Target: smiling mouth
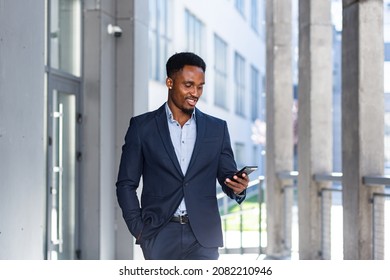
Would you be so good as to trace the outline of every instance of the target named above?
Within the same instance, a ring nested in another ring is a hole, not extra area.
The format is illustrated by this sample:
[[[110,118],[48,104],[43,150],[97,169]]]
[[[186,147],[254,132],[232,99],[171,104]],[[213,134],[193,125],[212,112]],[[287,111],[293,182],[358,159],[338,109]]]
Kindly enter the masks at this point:
[[[198,100],[199,99],[191,98],[187,98],[186,100],[189,105],[194,106],[195,106]]]

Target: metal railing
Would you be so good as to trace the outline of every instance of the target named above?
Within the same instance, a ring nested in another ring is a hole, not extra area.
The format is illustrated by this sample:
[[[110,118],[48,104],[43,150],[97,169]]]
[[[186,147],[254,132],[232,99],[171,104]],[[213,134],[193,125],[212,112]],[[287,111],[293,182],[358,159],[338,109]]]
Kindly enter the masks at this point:
[[[219,250],[221,254],[256,254],[261,255],[264,251],[262,245],[265,232],[265,228],[262,226],[264,223],[263,213],[264,201],[264,176],[259,176],[258,178],[249,182],[246,199],[250,199],[252,197],[257,197],[257,203],[256,207],[244,209],[242,205],[238,205],[239,211],[230,212],[229,208],[237,204],[228,198],[223,192],[218,193],[217,198],[220,202],[220,208],[222,208],[221,215],[225,246]],[[248,232],[243,230],[246,225],[245,219],[250,217],[252,222],[254,220],[258,221],[258,227],[256,231]],[[234,224],[234,219],[238,220],[239,231],[229,229],[233,220]]]
[[[237,212],[229,212],[229,201],[224,193],[218,194],[218,199],[222,201],[222,218],[224,231],[225,247],[219,251],[224,254],[246,254],[250,253],[261,254],[265,252],[266,242],[266,228],[265,224],[266,216],[264,212],[266,202],[264,196],[264,176],[260,176],[259,178],[250,182],[248,189],[247,199],[253,196],[257,196],[258,202],[257,208],[243,209],[242,204]],[[319,188],[318,195],[321,200],[321,225],[322,230],[321,237],[321,253],[322,259],[343,259],[343,224],[342,181],[342,173],[330,173],[328,174],[316,174],[312,177],[314,181],[325,186]],[[363,176],[363,184],[369,187],[379,187],[379,190],[372,193],[371,203],[373,204],[372,210],[373,220],[373,237],[372,241],[373,255],[373,259],[390,259],[390,253],[390,205],[390,176]],[[294,253],[294,244],[298,244],[298,235],[292,231],[297,230],[298,219],[297,214],[296,198],[290,197],[297,188],[298,171],[277,173],[277,177],[283,182],[282,191],[284,198],[283,220],[284,234],[283,242],[286,249],[290,249],[292,254]],[[250,235],[244,231],[245,223],[245,218],[249,215],[257,215],[258,221],[258,229]],[[238,219],[239,227],[234,235],[228,228],[228,220],[234,217]],[[245,241],[251,240],[249,245]],[[233,239],[235,242],[229,242]],[[299,253],[296,247],[296,253]],[[330,183],[332,187],[328,187]]]
[[[363,183],[369,187],[379,187],[380,192],[373,191],[371,200],[372,206],[372,213],[373,225],[372,232],[373,236],[372,241],[373,242],[372,246],[373,252],[372,250],[373,260],[381,260],[390,259],[390,225],[389,221],[390,217],[390,192],[386,193],[386,191],[390,191],[390,176],[363,176]]]
[[[314,181],[320,184],[332,184],[332,187],[321,187],[318,193],[321,200],[321,211],[320,215],[321,219],[321,255],[322,259],[330,260],[331,259],[343,259],[343,230],[342,185],[341,186],[342,178],[342,173],[333,172],[328,174],[316,174],[312,177]],[[339,187],[334,187],[334,183],[339,184]]]

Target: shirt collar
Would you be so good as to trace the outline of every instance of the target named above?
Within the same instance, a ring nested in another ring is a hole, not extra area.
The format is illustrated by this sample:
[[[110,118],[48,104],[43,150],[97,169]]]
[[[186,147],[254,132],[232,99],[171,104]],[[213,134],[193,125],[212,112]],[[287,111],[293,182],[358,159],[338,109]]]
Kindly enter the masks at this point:
[[[173,115],[166,101],[165,105],[166,113],[168,121],[172,123],[175,122],[177,121],[175,119],[174,121]],[[188,121],[189,125],[190,124],[192,120],[196,120],[195,110],[196,112],[195,108],[194,110],[191,117]]]

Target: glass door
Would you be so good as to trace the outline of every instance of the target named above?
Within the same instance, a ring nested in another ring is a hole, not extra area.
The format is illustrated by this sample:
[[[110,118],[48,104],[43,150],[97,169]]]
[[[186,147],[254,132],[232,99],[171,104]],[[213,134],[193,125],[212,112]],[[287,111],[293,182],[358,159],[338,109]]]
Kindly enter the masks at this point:
[[[78,112],[78,101],[80,94],[80,83],[74,80],[58,77],[49,73],[49,78],[48,99],[49,103],[48,130],[48,188],[47,255],[47,259],[75,259],[79,258],[78,241],[78,207],[79,161],[82,157],[78,147],[79,143],[78,139],[80,118]]]

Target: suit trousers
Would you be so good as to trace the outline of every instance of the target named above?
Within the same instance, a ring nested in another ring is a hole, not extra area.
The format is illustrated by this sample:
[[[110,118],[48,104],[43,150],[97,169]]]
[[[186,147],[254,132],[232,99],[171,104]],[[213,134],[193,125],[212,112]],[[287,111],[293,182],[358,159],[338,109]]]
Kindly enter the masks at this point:
[[[146,260],[217,260],[219,257],[218,247],[208,248],[201,246],[195,237],[189,223],[183,224],[175,222],[169,222],[156,236],[141,243],[141,247]]]

